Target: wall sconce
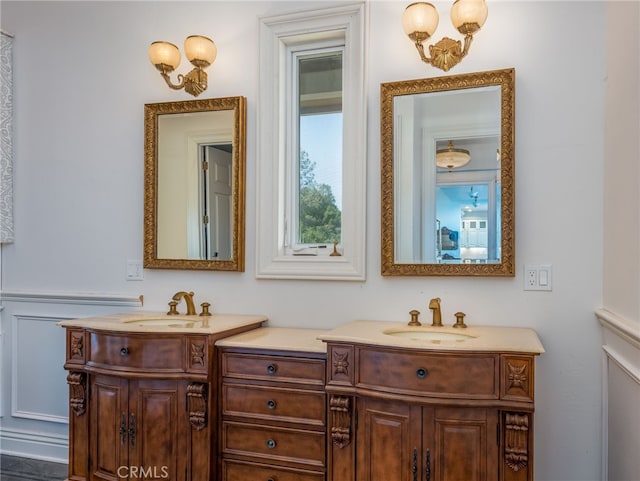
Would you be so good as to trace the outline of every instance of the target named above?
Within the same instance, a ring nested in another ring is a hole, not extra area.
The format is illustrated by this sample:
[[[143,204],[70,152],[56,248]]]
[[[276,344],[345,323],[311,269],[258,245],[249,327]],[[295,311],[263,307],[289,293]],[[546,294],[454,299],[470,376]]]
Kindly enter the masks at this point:
[[[436,153],[436,165],[439,167],[448,169],[450,171],[455,168],[458,168],[468,164],[471,158],[469,151],[464,149],[458,149],[454,148],[453,142],[449,139],[447,149],[437,150]]]
[[[455,0],[450,12],[451,20],[455,28],[465,36],[463,48],[460,41],[455,40],[445,37],[435,44],[429,46],[430,58],[425,55],[423,42],[430,38],[438,26],[439,16],[437,10],[431,3],[423,2],[413,3],[407,6],[402,18],[403,30],[414,43],[423,61],[443,70],[447,71],[460,62],[467,54],[473,38],[473,34],[480,30],[487,18],[488,10],[485,0]]]
[[[184,45],[185,54],[194,67],[186,76],[178,74],[178,85],[172,83],[169,74],[180,65],[180,52],[177,46],[171,43],[162,41],[153,42],[150,46],[148,51],[151,62],[160,72],[169,87],[175,90],[185,89],[186,93],[197,96],[207,89],[207,75],[204,69],[209,67],[215,59],[217,54],[217,49],[213,41],[205,36],[194,35],[186,38]]]

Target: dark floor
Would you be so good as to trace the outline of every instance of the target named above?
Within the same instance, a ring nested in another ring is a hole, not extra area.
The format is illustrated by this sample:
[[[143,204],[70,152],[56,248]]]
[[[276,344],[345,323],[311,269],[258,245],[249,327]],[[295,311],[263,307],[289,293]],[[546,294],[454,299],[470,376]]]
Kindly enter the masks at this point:
[[[66,479],[68,472],[68,468],[66,464],[62,464],[19,457],[4,455],[0,455],[0,481],[61,481]]]

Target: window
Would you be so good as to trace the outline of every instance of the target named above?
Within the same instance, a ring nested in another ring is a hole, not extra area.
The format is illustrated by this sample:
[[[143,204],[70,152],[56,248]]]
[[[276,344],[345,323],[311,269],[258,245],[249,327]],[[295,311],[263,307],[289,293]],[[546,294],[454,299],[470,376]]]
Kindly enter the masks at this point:
[[[258,103],[257,276],[261,278],[286,278],[364,280],[365,251],[366,145],[364,64],[364,3],[347,6],[262,18],[260,22],[260,87]]]

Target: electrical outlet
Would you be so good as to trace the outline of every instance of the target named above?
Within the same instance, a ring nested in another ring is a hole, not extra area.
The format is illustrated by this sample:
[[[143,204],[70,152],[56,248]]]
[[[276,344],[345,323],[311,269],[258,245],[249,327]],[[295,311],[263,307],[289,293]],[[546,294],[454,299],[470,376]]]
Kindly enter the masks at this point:
[[[524,290],[548,291],[552,291],[552,269],[551,265],[525,265],[524,270]]]
[[[143,265],[142,261],[138,260],[127,260],[126,269],[126,281],[140,281],[144,279],[143,274]]]

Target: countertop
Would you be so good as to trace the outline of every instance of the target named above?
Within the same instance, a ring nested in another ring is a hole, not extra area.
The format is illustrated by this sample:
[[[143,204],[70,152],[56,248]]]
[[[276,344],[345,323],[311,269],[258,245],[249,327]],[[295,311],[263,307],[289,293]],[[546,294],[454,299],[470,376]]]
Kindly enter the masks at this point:
[[[266,349],[307,352],[326,353],[326,344],[318,338],[320,336],[326,334],[328,330],[297,328],[267,327],[256,329],[222,339],[216,342],[216,347],[232,347]]]
[[[263,315],[215,314],[208,316],[208,327],[200,326],[204,318],[197,315],[173,315],[169,316],[165,313],[159,312],[141,311],[118,314],[75,319],[62,321],[56,324],[63,327],[75,327],[123,332],[185,333],[215,334],[267,321],[267,317]],[[149,321],[153,320],[166,321],[170,325],[144,325],[145,320]]]
[[[529,328],[525,328],[490,326],[470,326],[466,328],[455,328],[451,326],[435,327],[428,325],[414,328],[407,326],[407,322],[373,321],[358,320],[344,325],[320,335],[318,339],[331,342],[360,343],[371,345],[430,350],[467,351],[516,352],[538,354],[543,353],[544,349],[535,331]],[[402,337],[386,334],[385,331],[399,331],[405,331],[412,330],[417,332],[424,331],[454,334],[468,336],[463,340],[436,340],[414,339],[410,337]]]

